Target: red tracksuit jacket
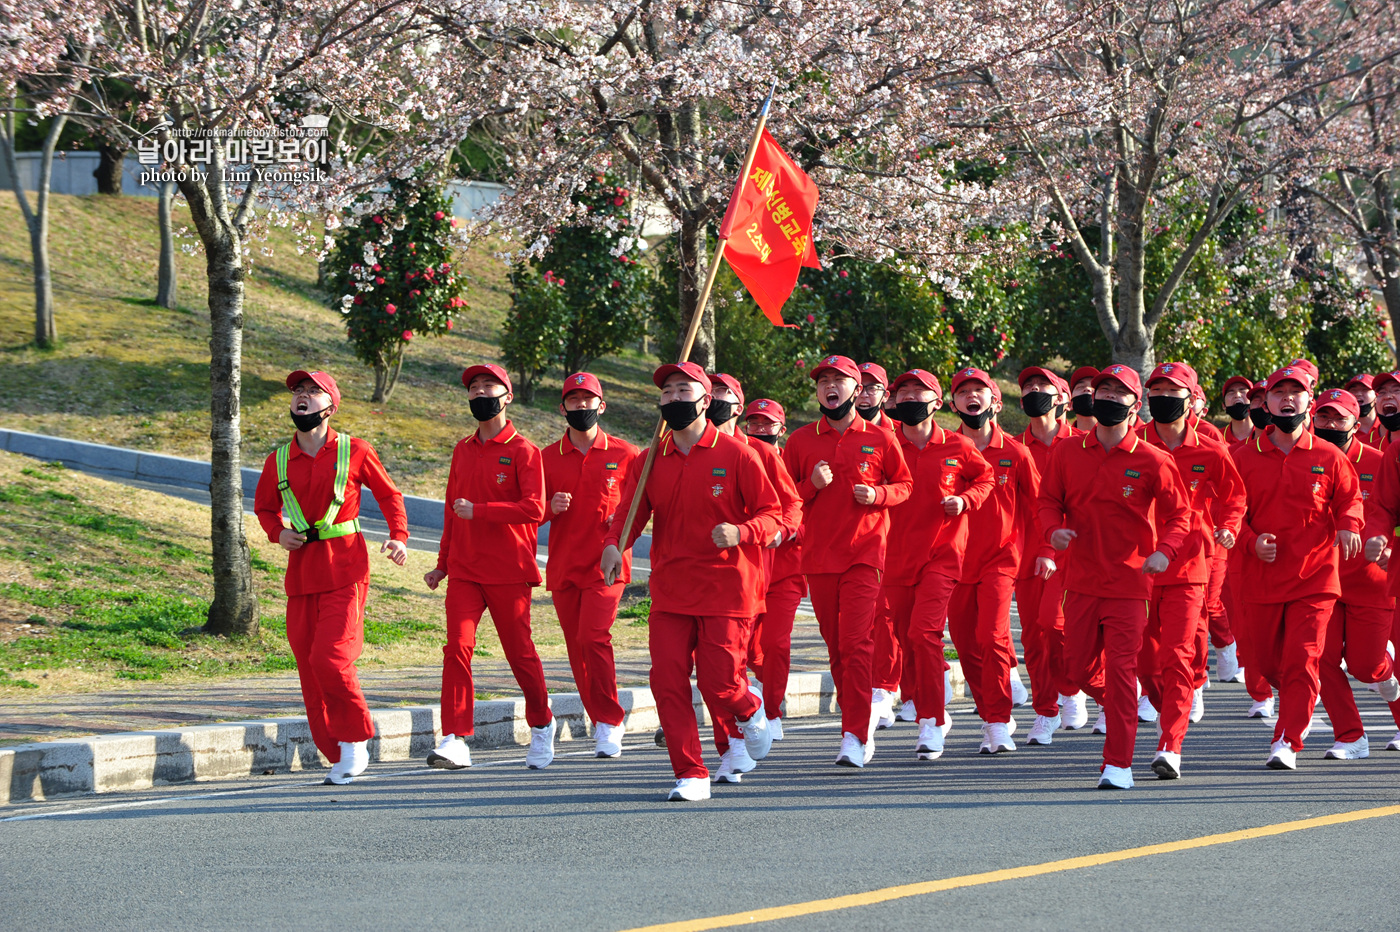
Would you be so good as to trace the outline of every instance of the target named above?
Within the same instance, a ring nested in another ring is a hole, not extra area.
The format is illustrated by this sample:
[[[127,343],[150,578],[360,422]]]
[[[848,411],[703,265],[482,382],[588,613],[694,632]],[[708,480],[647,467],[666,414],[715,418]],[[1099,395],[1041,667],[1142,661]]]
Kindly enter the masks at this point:
[[[783,459],[803,501],[803,529],[802,570],[803,574],[842,573],[860,563],[884,570],[889,522],[887,509],[908,499],[913,481],[896,439],[888,432],[857,417],[843,433],[835,430],[822,418],[793,432],[785,448]],[[832,483],[818,491],[810,479],[817,462],[825,461],[833,471]],[[853,490],[857,483],[875,488],[875,503],[869,506],[856,503]]]
[[[1037,471],[1037,495],[1028,503],[1029,513],[1028,523],[1023,530],[1023,544],[1020,566],[1017,573],[1018,581],[1033,577],[1036,558],[1043,556],[1055,560],[1059,569],[1067,567],[1067,552],[1057,553],[1049,546],[1046,529],[1040,528],[1038,514],[1038,490],[1048,470],[1053,449],[1071,439],[1083,436],[1084,432],[1063,422],[1049,446],[1036,438],[1029,428],[1015,438],[1029,453]]]
[[[545,519],[550,525],[545,582],[549,591],[567,587],[594,588],[605,584],[599,565],[606,533],[616,510],[631,505],[622,496],[627,477],[638,456],[638,449],[630,443],[599,431],[587,454],[581,453],[565,434],[561,440],[543,449]],[[568,492],[572,497],[569,509],[556,516],[548,505],[557,492]],[[631,550],[623,551],[623,567],[619,580],[630,582]]]
[[[913,585],[931,567],[957,579],[961,578],[963,556],[967,547],[969,514],[982,507],[994,488],[992,469],[969,438],[935,424],[931,438],[922,450],[906,437],[902,428],[897,433],[904,459],[913,474],[913,490],[908,500],[890,511],[889,548],[883,582],[889,585]],[[950,494],[965,498],[967,509],[957,517],[947,517],[941,501]]]
[[[1056,446],[1042,480],[1038,506],[1039,520],[1047,541],[1055,530],[1066,527],[1076,532],[1065,580],[1065,590],[1104,598],[1148,599],[1153,578],[1140,572],[1142,562],[1156,550],[1175,560],[1191,527],[1189,507],[1179,473],[1171,458],[1132,432],[1109,452],[1105,450],[1094,431]]]
[[[283,588],[289,597],[329,591],[368,579],[370,571],[366,546],[362,535],[354,534],[323,541],[310,542],[289,553]],[[388,524],[390,539],[403,541],[409,538],[403,497],[385,470],[373,447],[366,441],[352,437],[350,464],[343,504],[332,524],[358,518],[361,485],[368,485]],[[293,438],[288,459],[287,474],[291,489],[306,520],[314,522],[322,518],[332,502],[339,434],[329,428],[327,442],[314,458],[303,452]],[[283,527],[275,450],[266,460],[255,493],[255,515],[271,542],[278,543]]]
[[[801,556],[800,533],[802,522],[802,501],[794,483],[784,464],[781,451],[774,445],[742,435],[742,439],[758,454],[767,475],[778,496],[782,512],[779,528],[783,535],[783,542],[775,549],[764,548],[763,561],[767,584],[801,573]]]
[[[1190,531],[1185,542],[1165,572],[1153,577],[1153,585],[1208,584],[1215,547],[1213,532],[1218,528],[1228,529],[1238,538],[1245,509],[1245,496],[1243,482],[1225,445],[1208,439],[1206,435],[1188,426],[1182,443],[1170,451],[1152,423],[1141,432],[1143,439],[1172,457],[1183,482],[1192,514]]]
[[[961,583],[974,583],[990,575],[1017,576],[1025,549],[1033,550],[1031,564],[1036,555],[1053,557],[1053,550],[1040,534],[1034,536],[1036,502],[1039,492],[1040,474],[1032,455],[1024,446],[1006,435],[999,426],[994,424],[992,440],[980,453],[992,470],[994,486],[991,496],[969,516],[968,540],[963,559]]]
[[[1394,607],[1394,597],[1390,594],[1386,572],[1377,565],[1365,560],[1364,552],[1349,560],[1339,561],[1339,582],[1342,590],[1341,601],[1351,605],[1389,609]],[[1342,453],[1356,472],[1367,530],[1365,537],[1371,537],[1370,530],[1381,519],[1379,488],[1385,457],[1380,451],[1354,438],[1349,448]]]
[[[535,586],[542,581],[536,557],[538,526],[544,516],[544,479],[540,449],[519,435],[510,421],[494,438],[483,442],[476,433],[460,441],[454,450],[446,490],[443,531],[436,568],[447,572],[449,578],[468,580],[484,585],[528,583]],[[451,505],[458,497],[474,503],[473,519],[458,518]]]
[[[1340,594],[1338,550],[1335,545],[1336,534],[1343,529],[1361,533],[1364,529],[1364,515],[1357,472],[1335,446],[1304,430],[1296,446],[1286,456],[1271,441],[1275,426],[1269,426],[1252,440],[1231,452],[1246,489],[1248,511],[1236,549],[1240,550],[1244,601],[1265,604],[1287,602],[1311,595]],[[1277,556],[1272,565],[1259,560],[1255,548],[1259,534],[1276,534]]]
[[[649,587],[654,611],[696,616],[752,617],[764,611],[764,590],[760,550],[773,537],[783,516],[778,495],[765,473],[760,457],[744,442],[721,433],[709,423],[689,454],[679,451],[670,432],[663,438],[626,545],[632,545],[650,518],[653,522]],[[605,538],[605,543],[617,546],[641,467],[631,472],[618,509]],[[720,550],[711,539],[714,528],[722,522],[739,526],[741,544]]]

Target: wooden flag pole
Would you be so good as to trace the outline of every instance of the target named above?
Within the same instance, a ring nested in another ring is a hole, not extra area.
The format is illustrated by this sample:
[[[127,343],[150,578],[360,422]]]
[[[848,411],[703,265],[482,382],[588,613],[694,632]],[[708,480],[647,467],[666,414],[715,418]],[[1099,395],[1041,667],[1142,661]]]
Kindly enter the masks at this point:
[[[687,362],[698,332],[699,326],[712,291],[726,246],[728,237],[721,237],[718,241],[706,278],[679,352],[678,364]],[[636,518],[647,482],[656,456],[664,425],[664,418],[658,417],[652,440],[647,452],[632,500],[629,507],[619,538],[619,549],[626,549],[630,532]],[[776,81],[761,109],[740,174],[740,186],[736,186],[736,192],[740,190],[751,169],[765,127],[775,88]],[[611,585],[615,579],[607,578],[604,583]]]

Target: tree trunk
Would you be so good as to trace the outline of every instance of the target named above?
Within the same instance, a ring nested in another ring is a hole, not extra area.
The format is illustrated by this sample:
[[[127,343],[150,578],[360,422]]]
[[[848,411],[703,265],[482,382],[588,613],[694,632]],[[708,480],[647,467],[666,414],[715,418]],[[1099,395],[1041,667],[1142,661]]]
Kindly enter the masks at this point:
[[[1379,243],[1372,248],[1380,254],[1370,264],[1374,272],[1379,271],[1378,282],[1392,327],[1392,334],[1397,346],[1400,346],[1400,242],[1396,241],[1400,233],[1400,209],[1390,179],[1390,172],[1381,174],[1373,183],[1376,202],[1377,224],[1380,232]]]
[[[214,592],[205,631],[228,636],[256,636],[259,629],[258,609],[244,524],[241,455],[240,401],[244,287],[241,239],[230,226],[220,225],[219,234],[206,242],[210,322],[211,436],[211,539],[213,555]],[[222,184],[211,172],[210,184]]]
[[[704,222],[694,211],[685,211],[682,216],[678,244],[679,274],[679,305],[680,327],[677,350],[682,346],[686,331],[695,312],[708,269],[707,235]],[[689,359],[711,372],[715,363],[715,321],[712,303],[705,308]]]
[[[100,159],[98,167],[93,173],[97,183],[98,193],[105,195],[122,195],[124,160],[127,151],[127,146],[110,143],[104,143],[99,147]]]
[[[162,182],[160,188],[158,211],[160,239],[160,252],[159,256],[157,306],[173,310],[177,305],[177,295],[178,287],[172,215],[176,186],[174,182]]]
[[[374,367],[375,375],[375,386],[371,401],[377,403],[387,402],[391,396],[398,380],[402,365],[404,353],[400,351],[394,358],[386,360],[381,357]]]
[[[30,223],[31,250],[34,270],[35,310],[35,344],[42,348],[49,348],[57,342],[57,333],[54,312],[52,285],[48,246],[48,218],[45,199],[40,197],[40,210]]]

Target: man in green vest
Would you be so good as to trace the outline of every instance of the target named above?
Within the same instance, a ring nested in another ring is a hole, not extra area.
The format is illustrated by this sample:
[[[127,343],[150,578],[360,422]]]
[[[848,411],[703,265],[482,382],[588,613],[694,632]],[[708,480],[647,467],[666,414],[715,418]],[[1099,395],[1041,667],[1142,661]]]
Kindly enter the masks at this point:
[[[340,390],[328,373],[297,370],[285,380],[292,393],[290,414],[297,431],[292,439],[267,457],[255,494],[255,513],[269,540],[288,550],[286,635],[297,664],[312,737],[317,748],[332,764],[326,783],[347,784],[368,765],[367,740],[374,735],[373,723],[354,666],[363,648],[363,616],[369,580],[369,560],[358,517],[361,485],[369,486],[389,527],[390,539],[381,544],[381,552],[400,567],[406,562],[408,530],[403,499],[369,442],[333,431],[328,423],[340,404]]]

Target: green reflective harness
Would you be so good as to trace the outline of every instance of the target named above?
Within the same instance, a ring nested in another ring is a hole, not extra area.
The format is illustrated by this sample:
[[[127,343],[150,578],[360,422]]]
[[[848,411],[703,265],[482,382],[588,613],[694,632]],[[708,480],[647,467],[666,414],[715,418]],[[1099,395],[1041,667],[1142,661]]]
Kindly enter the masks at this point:
[[[327,540],[360,532],[359,518],[332,524],[344,502],[349,473],[351,446],[351,436],[340,433],[337,440],[336,471],[332,500],[323,518],[313,524],[306,519],[290,487],[287,473],[291,442],[279,447],[276,453],[277,486],[282,498],[283,510],[295,532],[308,535],[308,540]]]

